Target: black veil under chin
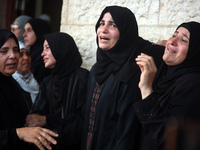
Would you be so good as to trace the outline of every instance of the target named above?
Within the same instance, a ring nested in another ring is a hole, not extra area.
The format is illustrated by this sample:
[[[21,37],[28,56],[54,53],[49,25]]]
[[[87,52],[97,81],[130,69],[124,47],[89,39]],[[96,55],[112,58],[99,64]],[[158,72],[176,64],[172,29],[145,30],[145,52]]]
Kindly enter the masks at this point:
[[[138,72],[138,66],[136,65],[135,58],[137,56],[138,36],[138,28],[136,20],[134,15],[129,9],[125,7],[115,6],[107,6],[102,12],[99,19],[98,20],[96,26],[96,32],[98,28],[100,23],[100,22],[103,17],[105,13],[109,12],[118,28],[120,35],[119,39],[115,46],[109,50],[105,51],[98,47],[97,52],[97,62],[95,65],[94,76],[98,84],[102,84],[107,78],[111,73],[113,73],[115,77],[121,81],[126,82],[130,79],[135,72]],[[98,45],[98,40],[97,43]]]

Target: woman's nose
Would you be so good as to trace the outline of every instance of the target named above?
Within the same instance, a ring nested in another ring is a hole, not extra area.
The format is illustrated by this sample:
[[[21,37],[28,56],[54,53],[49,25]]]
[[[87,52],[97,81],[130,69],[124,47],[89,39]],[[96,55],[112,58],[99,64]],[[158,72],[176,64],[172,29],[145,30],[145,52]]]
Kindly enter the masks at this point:
[[[30,57],[25,54],[23,54],[23,58],[26,59],[30,59],[28,58]]]
[[[43,58],[45,51],[44,53],[44,49],[43,52],[42,51],[41,55]]]
[[[105,24],[102,28],[102,32],[105,33],[109,32],[108,31],[108,26],[106,25]]]
[[[24,38],[26,36],[26,32],[24,32],[23,35]]]
[[[10,50],[9,57],[10,58],[15,58],[16,56],[13,50]]]
[[[174,37],[176,38],[171,39],[171,43],[172,45],[176,46],[178,41],[178,37]]]

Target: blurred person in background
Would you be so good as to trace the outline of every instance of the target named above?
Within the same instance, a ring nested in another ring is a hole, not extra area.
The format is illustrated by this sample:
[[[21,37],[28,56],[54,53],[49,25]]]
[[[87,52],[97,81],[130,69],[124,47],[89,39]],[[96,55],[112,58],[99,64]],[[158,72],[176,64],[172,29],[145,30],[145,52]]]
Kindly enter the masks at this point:
[[[11,32],[13,32],[19,41],[24,43],[24,36],[23,38],[24,31],[24,27],[26,22],[30,19],[31,19],[31,17],[26,15],[22,15],[18,17],[17,17],[11,25],[10,28],[11,26]]]
[[[15,80],[17,81],[24,91],[26,91],[28,95],[27,98],[28,96],[31,100],[29,102],[30,108],[34,102],[39,91],[39,85],[35,79],[31,71],[30,72],[31,63],[31,59],[30,54],[29,47],[28,47],[23,43],[19,43],[20,50],[19,61],[17,68],[17,69],[13,75],[12,75]]]
[[[25,28],[25,31],[23,35],[26,46],[30,46],[31,65],[31,71],[33,74],[38,83],[40,84],[44,78],[50,74],[50,70],[46,68],[45,68],[41,54],[43,50],[43,41],[44,43],[43,36],[44,34],[52,32],[51,31],[50,26],[44,21],[40,19],[36,18],[33,18],[29,20],[28,21],[25,25],[24,30]]]

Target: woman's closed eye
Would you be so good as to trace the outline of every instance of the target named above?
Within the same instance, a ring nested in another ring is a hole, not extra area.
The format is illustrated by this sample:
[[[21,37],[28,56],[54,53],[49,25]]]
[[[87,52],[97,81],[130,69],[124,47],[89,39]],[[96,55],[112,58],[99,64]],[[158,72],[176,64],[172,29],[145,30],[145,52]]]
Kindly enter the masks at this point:
[[[0,53],[6,53],[8,50],[8,48],[2,48],[1,50],[0,48]]]

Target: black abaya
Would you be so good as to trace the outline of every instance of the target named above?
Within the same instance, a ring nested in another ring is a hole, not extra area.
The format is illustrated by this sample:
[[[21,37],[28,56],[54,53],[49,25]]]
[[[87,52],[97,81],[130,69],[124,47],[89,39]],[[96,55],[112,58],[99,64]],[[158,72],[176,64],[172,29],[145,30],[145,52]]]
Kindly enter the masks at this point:
[[[25,122],[25,118],[29,111],[29,107],[27,102],[23,94],[22,95],[22,90],[15,80],[10,76],[6,76],[1,73],[0,74],[0,121],[1,119],[0,128],[0,149],[3,150],[14,150],[31,149],[28,144],[21,141],[18,137],[16,132],[16,128],[19,128],[24,126]],[[1,29],[0,32],[0,47],[2,47],[9,37],[10,37],[14,38],[18,46],[18,41],[14,34],[7,30]]]
[[[188,50],[187,55],[183,62],[177,65],[173,66],[167,66],[164,62],[156,75],[154,82],[154,92],[147,97],[143,100],[135,104],[134,105],[135,110],[142,124],[147,138],[153,150],[158,150],[164,149],[165,135],[165,129],[168,122],[172,119],[200,119],[200,111],[199,107],[200,103],[199,99],[200,79],[200,42],[200,23],[194,22],[182,23],[177,29],[180,27],[186,28],[190,33],[189,42],[189,46]]]
[[[65,33],[54,33],[45,35],[45,39],[46,39],[53,55],[56,60],[55,66],[52,70],[50,75],[44,78],[44,80],[41,84],[39,93],[32,108],[31,113],[36,113],[42,115],[46,115],[46,127],[55,130],[59,121],[63,121],[59,119],[64,119],[69,118],[76,119],[82,107],[85,102],[86,96],[86,92],[87,80],[89,73],[87,70],[80,67],[82,63],[82,59],[74,40],[71,36]],[[58,144],[57,149],[61,149],[60,146],[63,145],[62,149],[75,149],[80,148],[80,140],[75,144],[71,144],[69,143],[64,146],[66,142],[61,137],[58,141],[64,144]],[[64,134],[58,130],[60,137]]]

